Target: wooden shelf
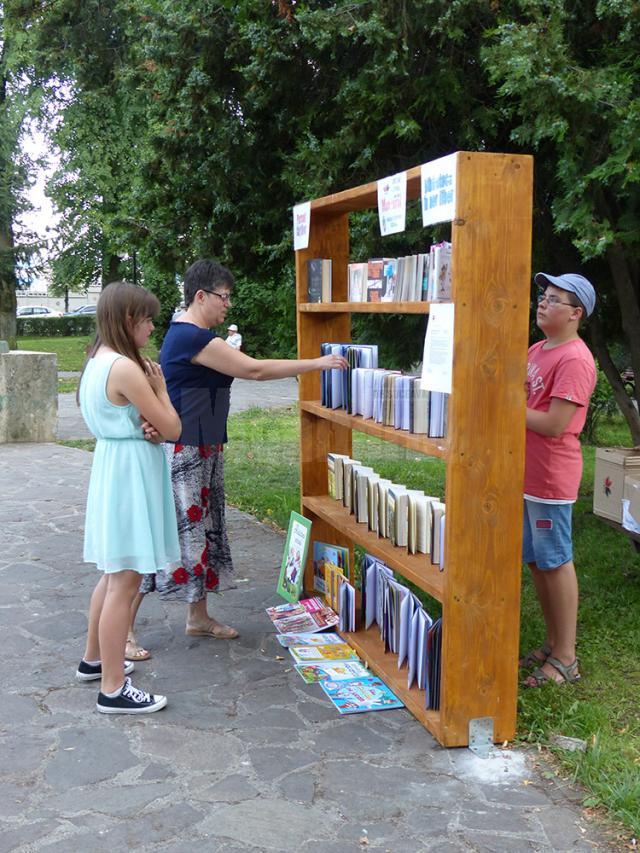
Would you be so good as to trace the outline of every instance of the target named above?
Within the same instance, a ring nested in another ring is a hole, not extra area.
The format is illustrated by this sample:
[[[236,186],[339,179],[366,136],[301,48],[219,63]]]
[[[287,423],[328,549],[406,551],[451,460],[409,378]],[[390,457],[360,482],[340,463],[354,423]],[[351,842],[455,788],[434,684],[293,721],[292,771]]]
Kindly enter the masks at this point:
[[[392,545],[388,539],[378,538],[376,534],[369,531],[366,524],[356,522],[355,517],[349,514],[340,501],[334,500],[328,496],[305,496],[302,500],[303,508],[321,518],[350,539],[381,559],[392,569],[438,600],[442,602],[444,572],[440,572],[438,567],[431,564],[429,555],[420,554],[412,555],[405,549]]]
[[[367,630],[361,630],[354,633],[344,632],[338,632],[368,665],[372,672],[379,676],[404,703],[409,711],[439,740],[441,735],[440,716],[439,711],[425,709],[425,691],[418,689],[415,685],[407,689],[407,667],[406,662],[399,670],[397,664],[397,655],[385,652],[380,637],[379,627],[375,624]]]
[[[446,458],[448,450],[447,438],[431,438],[380,424],[370,419],[364,419],[360,416],[351,415],[343,410],[327,408],[317,401],[310,401],[300,400],[300,410],[324,419],[373,436],[423,454],[440,458]]]
[[[429,314],[430,302],[405,301],[403,302],[380,302],[376,303],[362,302],[300,303],[298,307],[299,311],[305,313],[378,313]]]

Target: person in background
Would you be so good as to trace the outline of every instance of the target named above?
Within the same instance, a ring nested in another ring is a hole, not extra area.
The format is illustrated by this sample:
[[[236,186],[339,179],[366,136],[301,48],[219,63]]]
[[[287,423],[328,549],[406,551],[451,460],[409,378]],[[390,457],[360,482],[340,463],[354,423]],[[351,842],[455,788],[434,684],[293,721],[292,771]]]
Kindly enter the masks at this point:
[[[546,338],[529,348],[527,388],[523,560],[529,565],[546,626],[546,641],[519,661],[521,667],[537,667],[523,684],[536,688],[546,682],[561,684],[576,682],[580,677],[576,648],[578,601],[578,583],[573,559],[572,538],[572,506],[577,497],[582,473],[582,456],[579,435],[584,426],[590,399],[595,387],[597,375],[593,356],[577,331],[594,309],[596,298],[593,286],[583,275],[572,273],[555,276],[538,272],[534,282],[541,288],[535,320]]]
[[[242,335],[238,331],[238,327],[235,323],[228,326],[228,335],[225,341],[228,345],[234,349],[240,350],[242,346]]]
[[[221,325],[231,305],[234,278],[230,271],[215,261],[202,259],[195,262],[186,272],[184,281],[185,313],[171,324],[163,343],[160,358],[170,397],[182,421],[182,433],[165,446],[170,465],[181,552],[181,563],[178,568],[145,577],[140,587],[141,594],[157,589],[163,599],[184,601],[187,605],[186,635],[232,640],[238,636],[237,630],[216,620],[207,609],[207,594],[232,586],[233,566],[226,528],[223,462],[223,447],[227,440],[227,421],[232,379],[271,380],[290,377],[316,370],[347,369],[344,357],[331,355],[308,359],[255,359],[230,346],[211,329]],[[143,425],[149,440],[156,439],[155,425]]]

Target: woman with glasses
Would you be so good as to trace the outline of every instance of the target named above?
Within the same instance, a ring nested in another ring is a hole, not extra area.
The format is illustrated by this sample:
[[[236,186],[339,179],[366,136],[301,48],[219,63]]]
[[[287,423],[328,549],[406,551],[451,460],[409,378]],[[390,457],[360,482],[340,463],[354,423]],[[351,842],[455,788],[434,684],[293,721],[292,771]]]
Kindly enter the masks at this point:
[[[212,260],[197,260],[186,272],[184,282],[185,312],[171,324],[162,346],[160,360],[171,400],[182,421],[182,433],[176,442],[164,445],[169,456],[182,559],[181,566],[169,573],[159,573],[144,582],[140,589],[141,595],[156,587],[163,598],[185,601],[187,605],[186,634],[231,640],[239,635],[235,628],[219,623],[207,610],[207,594],[230,586],[233,569],[225,522],[223,447],[226,442],[231,383],[234,378],[268,380],[290,377],[315,370],[347,368],[345,359],[337,356],[325,356],[312,359],[255,359],[227,345],[225,339],[210,330],[223,323],[230,306],[234,279],[229,270]],[[150,654],[138,648],[131,630],[128,659],[143,659]],[[150,440],[161,440],[150,425],[145,427]],[[140,602],[140,596],[132,608],[134,617]]]

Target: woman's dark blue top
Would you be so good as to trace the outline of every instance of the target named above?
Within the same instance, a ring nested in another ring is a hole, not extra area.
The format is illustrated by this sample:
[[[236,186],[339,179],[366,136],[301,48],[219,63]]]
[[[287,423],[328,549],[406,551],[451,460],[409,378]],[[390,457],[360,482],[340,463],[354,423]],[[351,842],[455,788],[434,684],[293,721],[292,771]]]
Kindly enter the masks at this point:
[[[228,440],[226,428],[230,399],[230,388],[233,378],[216,370],[192,363],[191,359],[195,356],[212,340],[217,337],[215,333],[187,322],[172,322],[162,344],[160,362],[165,378],[170,399],[182,422],[182,432],[176,443],[193,446],[224,443]]]

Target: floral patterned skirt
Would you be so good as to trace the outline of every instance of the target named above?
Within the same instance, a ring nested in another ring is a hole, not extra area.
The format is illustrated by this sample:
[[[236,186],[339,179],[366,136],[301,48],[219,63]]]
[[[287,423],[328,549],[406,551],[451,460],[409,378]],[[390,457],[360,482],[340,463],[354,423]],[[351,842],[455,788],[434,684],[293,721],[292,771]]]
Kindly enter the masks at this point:
[[[182,565],[170,571],[161,571],[144,578],[139,589],[143,593],[158,591],[163,599],[178,600],[193,603],[204,599],[207,593],[231,587],[234,569],[226,529],[224,483],[224,466],[222,445],[204,445],[200,447],[166,444],[165,449],[169,463],[177,520]]]

